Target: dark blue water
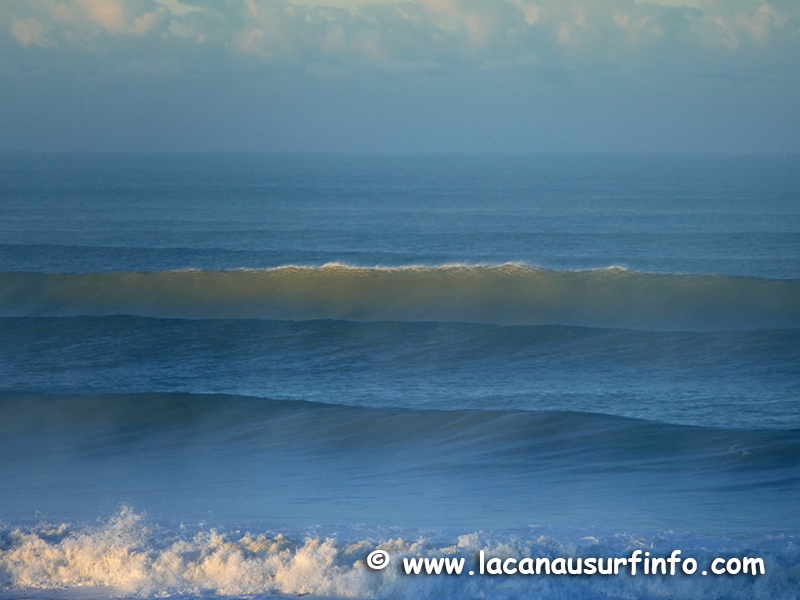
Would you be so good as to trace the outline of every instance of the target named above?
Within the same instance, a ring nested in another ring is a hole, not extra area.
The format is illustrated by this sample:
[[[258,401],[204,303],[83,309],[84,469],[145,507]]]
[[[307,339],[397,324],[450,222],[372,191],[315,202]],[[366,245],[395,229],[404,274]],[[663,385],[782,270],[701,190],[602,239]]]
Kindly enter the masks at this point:
[[[100,585],[124,595],[293,593],[387,597],[753,597],[793,597],[800,519],[800,160],[796,157],[635,156],[471,157],[467,156],[1,155],[0,165],[0,586],[13,590]],[[637,546],[665,554],[677,547],[700,556],[763,554],[769,567],[765,579],[552,582],[444,579],[413,583],[395,574],[367,572],[360,562],[369,550],[390,539],[397,556],[492,550],[512,555],[595,553],[621,557]]]
[[[2,271],[66,272],[262,268],[291,264],[318,265],[333,261],[362,266],[423,264],[519,262],[552,269],[602,268],[615,265],[646,272],[718,273],[776,278],[800,278],[800,215],[797,207],[800,171],[794,156],[744,157],[563,156],[539,157],[431,156],[393,157],[217,155],[79,155],[33,156],[3,155],[0,165]]]

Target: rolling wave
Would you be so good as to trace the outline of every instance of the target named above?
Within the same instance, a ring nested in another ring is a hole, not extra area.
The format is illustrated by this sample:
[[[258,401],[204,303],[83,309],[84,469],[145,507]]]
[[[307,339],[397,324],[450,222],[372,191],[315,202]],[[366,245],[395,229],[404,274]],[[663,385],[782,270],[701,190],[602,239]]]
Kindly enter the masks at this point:
[[[684,426],[588,413],[461,410],[451,411],[364,408],[237,396],[170,394],[61,396],[0,394],[0,515],[23,520],[36,511],[65,518],[91,519],[111,501],[132,503],[156,514],[200,520],[211,514],[225,523],[271,523],[278,526],[349,523],[406,527],[509,528],[531,523],[611,529],[761,532],[797,531],[798,518],[793,501],[800,488],[800,430],[748,430]]]
[[[634,272],[619,268],[582,271],[553,271],[521,265],[366,268],[329,264],[319,267],[287,266],[261,270],[211,271],[190,270],[144,273],[53,274],[10,272],[0,274],[0,316],[95,316],[123,314],[162,318],[223,319],[252,318],[282,320],[422,321],[463,322],[506,325],[559,325],[660,330],[726,330],[800,327],[800,280],[775,280],[717,275],[656,274]]]
[[[595,472],[599,467],[625,473],[657,468],[660,472],[685,468],[748,472],[765,481],[778,471],[792,472],[798,480],[797,466],[800,462],[800,430],[755,430],[694,427],[600,414],[561,411],[377,409],[299,401],[276,401],[244,396],[176,394],[121,394],[66,396],[2,393],[0,397],[0,434],[9,441],[15,439],[68,437],[78,446],[100,452],[121,447],[147,452],[154,447],[182,446],[188,440],[203,440],[203,445],[228,450],[237,447],[259,452],[274,450],[318,454],[407,456],[411,463],[457,466],[469,461],[475,471],[485,468],[520,472],[562,470]]]

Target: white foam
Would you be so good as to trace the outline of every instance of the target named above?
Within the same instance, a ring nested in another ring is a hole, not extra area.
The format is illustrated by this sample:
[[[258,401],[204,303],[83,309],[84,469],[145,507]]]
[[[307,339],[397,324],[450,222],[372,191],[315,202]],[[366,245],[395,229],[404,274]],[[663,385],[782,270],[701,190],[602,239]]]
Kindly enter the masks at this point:
[[[160,597],[175,595],[219,596],[308,594],[327,597],[431,598],[597,598],[715,598],[792,597],[797,570],[797,543],[793,538],[761,539],[761,553],[767,557],[768,571],[764,577],[717,577],[712,580],[682,577],[534,577],[404,576],[397,567],[373,572],[364,565],[364,557],[373,549],[385,549],[399,568],[402,557],[463,556],[470,563],[480,549],[493,556],[575,556],[581,554],[623,556],[634,548],[646,547],[663,552],[681,543],[687,551],[690,540],[620,535],[605,538],[580,534],[562,539],[531,530],[531,536],[496,538],[479,532],[458,536],[455,542],[415,537],[366,538],[346,541],[336,536],[311,535],[290,537],[283,534],[221,532],[214,529],[182,527],[176,531],[160,529],[129,508],[125,508],[99,527],[40,524],[34,528],[3,527],[0,555],[0,584],[7,590],[55,589],[80,590],[112,590],[115,596]],[[718,546],[720,542],[706,539],[694,544],[696,552],[742,552],[742,540],[723,540],[728,547]],[[718,544],[715,550],[698,550],[711,544]]]

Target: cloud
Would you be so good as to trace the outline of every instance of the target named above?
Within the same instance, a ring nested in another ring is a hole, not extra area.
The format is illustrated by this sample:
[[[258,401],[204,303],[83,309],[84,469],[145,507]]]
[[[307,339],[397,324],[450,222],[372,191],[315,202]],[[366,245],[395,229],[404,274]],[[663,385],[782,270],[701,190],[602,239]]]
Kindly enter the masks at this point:
[[[757,9],[753,14],[739,13],[735,19],[735,24],[744,31],[755,41],[759,43],[766,43],[771,33],[776,30],[782,30],[788,21],[788,17],[784,14],[777,13],[776,9],[765,3]]]
[[[528,4],[520,2],[514,5],[522,11],[524,20],[527,25],[532,26],[537,22],[539,18],[540,8],[537,4]]]
[[[172,14],[179,16],[185,15],[194,12],[202,12],[203,9],[195,6],[184,4],[178,0],[156,0],[161,4],[165,6]]]
[[[26,47],[31,45],[35,45],[44,48],[53,46],[54,42],[46,37],[44,24],[33,18],[17,20],[12,22],[11,32],[14,38]]]
[[[44,46],[51,47],[58,45],[54,39],[43,38],[44,31],[48,30],[63,42],[68,43],[95,38],[99,35],[113,35],[142,37],[155,32],[161,25],[165,25],[171,13],[166,5],[154,1],[138,0],[27,0],[23,3],[11,1],[16,4],[14,13],[27,13],[26,18],[13,20],[12,35],[26,46],[32,43],[42,46],[41,41],[47,40]]]
[[[793,1],[725,0],[229,0],[223,3],[208,0],[12,0],[0,12],[15,43],[24,48],[39,47],[51,52],[127,53],[135,60],[137,52],[166,54],[207,61],[213,52],[224,61],[258,61],[321,73],[368,68],[387,70],[388,65],[472,65],[477,69],[531,68],[530,57],[536,57],[536,65],[554,66],[587,65],[673,64],[690,68],[713,62],[716,69],[724,63],[735,69],[737,64],[786,65],[788,56],[796,55],[800,46],[800,5]],[[192,40],[199,42],[192,51],[185,43]],[[122,40],[140,40],[136,47]]]

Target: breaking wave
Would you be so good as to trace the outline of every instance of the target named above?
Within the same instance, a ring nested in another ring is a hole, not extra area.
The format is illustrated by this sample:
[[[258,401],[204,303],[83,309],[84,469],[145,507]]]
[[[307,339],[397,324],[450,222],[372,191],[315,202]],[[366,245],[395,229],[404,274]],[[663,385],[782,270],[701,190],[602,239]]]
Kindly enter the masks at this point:
[[[199,597],[288,594],[365,598],[423,599],[448,597],[512,599],[666,598],[711,599],[794,598],[798,544],[794,536],[722,537],[693,537],[670,533],[647,535],[529,529],[512,536],[473,532],[447,537],[410,531],[357,531],[286,533],[216,529],[195,525],[166,528],[125,506],[115,516],[98,524],[42,523],[32,526],[0,526],[0,590],[13,597],[35,597],[33,590],[72,590],[71,598],[81,598],[80,589],[103,588],[106,597],[166,597],[176,595]],[[684,577],[654,576],[487,576],[406,576],[399,569],[403,557],[462,557],[472,567],[479,549],[498,557],[628,556],[635,549],[652,550],[657,557],[677,548],[703,565],[717,556],[761,556],[767,565],[763,576]],[[374,549],[383,549],[391,556],[391,567],[373,572],[364,565],[365,556]]]
[[[9,272],[0,274],[0,316],[94,316],[122,314],[164,318],[221,319],[251,318],[283,320],[424,321],[463,322],[508,325],[559,325],[664,330],[717,330],[800,327],[800,280],[775,280],[717,275],[658,274],[634,272],[619,268],[582,271],[553,271],[521,265],[366,268],[329,264],[319,267],[287,266],[261,270],[210,271],[190,270],[144,273],[55,274]]]

